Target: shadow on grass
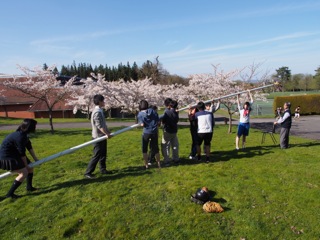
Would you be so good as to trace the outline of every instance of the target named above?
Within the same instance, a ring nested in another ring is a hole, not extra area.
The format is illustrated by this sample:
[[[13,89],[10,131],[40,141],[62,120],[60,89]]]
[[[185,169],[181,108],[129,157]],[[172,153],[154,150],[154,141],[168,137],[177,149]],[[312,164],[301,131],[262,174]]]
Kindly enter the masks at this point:
[[[302,147],[309,147],[318,146],[320,145],[320,141],[315,140],[315,141],[303,143],[297,144],[290,144],[289,142],[289,148]]]
[[[237,159],[244,159],[253,158],[257,156],[261,156],[274,153],[274,150],[279,149],[281,149],[280,148],[279,144],[275,144],[273,145],[261,145],[238,150],[234,149],[235,150],[221,151],[211,152],[210,155],[210,162],[208,163],[205,162],[205,156],[202,156],[202,160],[200,161],[195,159],[181,158],[179,164],[172,164],[168,167],[176,167],[180,165],[187,165],[208,164],[218,162],[223,162]],[[310,141],[312,142],[308,142],[299,144],[290,144],[290,148],[303,147],[309,147],[320,146],[320,141]]]
[[[272,150],[276,147],[273,145],[269,146],[265,146],[251,147],[245,149],[239,150],[232,150],[215,152],[211,152],[210,155],[210,162],[206,164],[205,157],[203,155],[201,161],[195,159],[181,158],[179,164],[174,164],[170,166],[185,165],[207,164],[218,162],[223,162],[232,160],[246,158],[244,159],[252,158],[257,156],[261,156],[273,153],[274,151]]]
[[[111,171],[114,173],[106,175],[98,174],[97,173],[96,178],[92,179],[89,179],[85,178],[72,181],[68,181],[55,184],[46,188],[42,188],[38,191],[37,192],[33,192],[32,195],[39,195],[52,192],[59,189],[67,188],[71,188],[75,186],[84,185],[95,183],[104,182],[118,179],[129,176],[139,176],[148,174],[152,174],[152,171],[147,170],[146,171],[144,167],[140,166],[135,166],[133,167],[129,167],[119,170],[120,171],[115,170]]]

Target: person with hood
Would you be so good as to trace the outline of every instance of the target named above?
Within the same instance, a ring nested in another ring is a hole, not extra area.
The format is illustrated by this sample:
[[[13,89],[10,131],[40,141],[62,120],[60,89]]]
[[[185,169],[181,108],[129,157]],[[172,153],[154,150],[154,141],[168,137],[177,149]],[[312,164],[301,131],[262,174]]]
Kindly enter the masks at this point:
[[[1,145],[0,150],[0,168],[2,169],[11,171],[18,174],[7,194],[6,197],[15,199],[21,197],[21,196],[15,194],[16,189],[20,186],[24,179],[27,179],[27,191],[34,191],[38,189],[32,186],[33,174],[33,169],[27,165],[31,162],[26,155],[26,149],[35,161],[39,160],[38,159],[34,151],[30,140],[28,134],[35,132],[36,128],[37,121],[33,119],[24,119],[16,131],[6,136]]]
[[[145,100],[141,100],[139,104],[138,122],[143,128],[142,141],[142,149],[144,164],[146,169],[150,168],[149,167],[148,162],[148,147],[150,143],[150,147],[155,155],[156,160],[158,164],[158,167],[161,168],[160,162],[160,158],[158,142],[158,134],[159,118],[158,114],[153,108],[149,108],[149,103]]]

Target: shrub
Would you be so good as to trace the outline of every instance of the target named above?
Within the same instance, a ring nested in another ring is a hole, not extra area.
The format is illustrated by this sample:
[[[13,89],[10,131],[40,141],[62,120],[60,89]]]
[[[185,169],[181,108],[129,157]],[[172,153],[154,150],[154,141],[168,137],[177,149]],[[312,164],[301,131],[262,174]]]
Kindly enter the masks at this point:
[[[273,104],[273,110],[275,111],[277,107],[282,107],[285,102],[290,102],[291,104],[291,110],[294,110],[299,105],[301,109],[300,113],[301,115],[320,114],[320,94],[312,94],[310,95],[305,95],[291,96],[275,97]]]

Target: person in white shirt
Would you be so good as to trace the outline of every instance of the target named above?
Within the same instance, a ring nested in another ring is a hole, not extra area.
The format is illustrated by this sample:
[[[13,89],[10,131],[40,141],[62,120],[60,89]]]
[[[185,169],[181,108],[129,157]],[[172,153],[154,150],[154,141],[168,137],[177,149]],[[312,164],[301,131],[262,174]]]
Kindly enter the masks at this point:
[[[213,117],[213,113],[208,111],[205,111],[205,105],[203,102],[199,102],[197,105],[198,112],[195,113],[195,117],[197,124],[198,129],[197,130],[197,157],[200,162],[201,160],[201,145],[203,141],[205,146],[206,162],[209,163],[210,161],[210,148],[211,142],[213,135],[213,121],[214,121]]]

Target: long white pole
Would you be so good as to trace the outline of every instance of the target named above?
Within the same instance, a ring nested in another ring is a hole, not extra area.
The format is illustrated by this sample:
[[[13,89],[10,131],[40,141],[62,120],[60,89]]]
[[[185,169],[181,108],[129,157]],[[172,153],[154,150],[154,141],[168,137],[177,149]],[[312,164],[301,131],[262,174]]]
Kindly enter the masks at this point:
[[[68,154],[72,153],[82,148],[92,144],[103,140],[107,138],[107,136],[103,136],[103,137],[98,138],[87,142],[82,144],[63,151],[50,156],[42,159],[36,162],[30,163],[29,165],[30,167],[34,167],[39,165],[43,163],[54,159],[62,156]],[[213,101],[227,98],[248,92],[248,90],[244,91],[243,91],[227,95],[221,97],[206,101],[203,103],[208,103]],[[122,133],[137,127],[141,125],[139,124],[134,124],[134,125],[121,129],[111,134],[113,136],[115,136]],[[273,86],[277,83],[271,84],[251,89],[249,91],[253,91]],[[13,172],[7,172],[5,173],[0,175],[0,179],[7,177],[13,174]],[[189,106],[179,109],[179,111],[185,110],[191,107]],[[195,106],[197,105],[192,105]]]
[[[34,167],[54,159],[62,156],[68,154],[72,153],[82,148],[95,143],[98,142],[103,141],[101,140],[107,139],[107,136],[103,136],[103,137],[98,138],[84,143],[73,147],[69,149],[63,151],[52,155],[35,162],[30,163],[29,165],[30,167]],[[111,136],[115,136],[122,133],[137,127],[141,125],[139,124],[135,124],[119,130],[115,132],[111,133]],[[7,177],[15,173],[10,171],[0,175],[0,179]]]
[[[254,91],[269,87],[275,86],[278,83],[273,83],[275,84],[271,84],[255,88],[252,89],[239,92],[230,94],[220,97],[205,101],[203,102],[206,103],[210,103],[210,102],[219,100],[227,98],[241,94],[246,93],[249,91]],[[197,105],[190,105],[192,106],[187,106],[180,109],[178,109],[178,111],[182,111],[191,108],[189,107],[194,107]]]

